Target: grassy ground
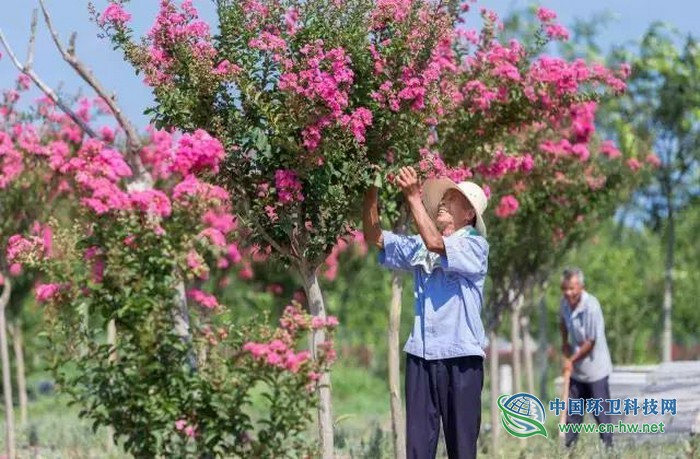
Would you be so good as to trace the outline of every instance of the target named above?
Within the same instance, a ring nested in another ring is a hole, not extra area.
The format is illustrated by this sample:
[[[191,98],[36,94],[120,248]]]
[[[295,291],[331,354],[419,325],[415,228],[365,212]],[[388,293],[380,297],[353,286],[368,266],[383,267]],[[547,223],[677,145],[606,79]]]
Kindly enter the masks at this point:
[[[385,382],[364,369],[337,365],[333,373],[334,413],[336,420],[336,450],[339,458],[352,458],[375,459],[390,458],[392,450],[390,432],[389,400]],[[22,452],[20,458],[75,459],[112,459],[129,457],[109,444],[107,431],[103,429],[93,433],[88,422],[78,419],[76,407],[68,407],[65,398],[54,396],[41,396],[30,405],[30,425],[20,429],[18,442]],[[490,439],[489,413],[486,409],[482,415],[484,429],[480,439],[480,457],[504,459],[585,458],[644,459],[649,458],[700,458],[700,440],[689,437],[657,437],[643,443],[633,443],[629,437],[616,436],[616,448],[610,452],[601,450],[597,437],[583,434],[576,448],[571,451],[564,451],[556,436],[556,419],[548,418],[549,439],[541,437],[519,440],[502,433],[499,441],[500,450],[496,455],[489,451]],[[438,458],[447,458],[442,441],[438,453]],[[4,439],[0,439],[0,451],[4,450]],[[311,427],[310,436],[315,433]]]

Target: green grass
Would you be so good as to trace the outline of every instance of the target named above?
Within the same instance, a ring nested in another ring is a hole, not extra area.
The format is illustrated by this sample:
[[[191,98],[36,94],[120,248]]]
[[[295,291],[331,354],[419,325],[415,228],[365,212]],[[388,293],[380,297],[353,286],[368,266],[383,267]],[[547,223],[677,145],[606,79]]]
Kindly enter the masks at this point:
[[[332,377],[336,446],[337,458],[379,459],[392,457],[391,431],[388,390],[384,380],[371,374],[367,369],[342,365],[342,361],[335,368]],[[39,396],[30,406],[29,425],[18,429],[18,443],[21,458],[80,459],[119,459],[129,457],[117,448],[109,445],[107,432],[104,428],[93,434],[89,421],[78,419],[78,407],[67,407],[67,398],[60,396]],[[581,434],[579,442],[573,451],[565,451],[556,435],[556,419],[550,417],[547,421],[550,438],[535,437],[522,440],[513,438],[501,431],[499,442],[500,450],[494,455],[490,450],[490,432],[486,428],[479,440],[480,457],[498,459],[537,459],[566,457],[575,458],[613,458],[617,459],[690,458],[700,457],[700,439],[687,436],[678,438],[660,437],[641,443],[635,443],[623,435],[615,435],[616,448],[610,452],[602,451],[597,435]],[[485,387],[482,399],[485,408],[482,413],[482,426],[490,422],[487,397],[489,387]],[[447,458],[442,440],[438,449],[438,458]],[[315,435],[315,427],[313,422],[309,429],[309,435]],[[0,438],[0,451],[4,451],[4,438]],[[30,438],[38,447],[30,448]],[[0,430],[5,428],[0,419]]]

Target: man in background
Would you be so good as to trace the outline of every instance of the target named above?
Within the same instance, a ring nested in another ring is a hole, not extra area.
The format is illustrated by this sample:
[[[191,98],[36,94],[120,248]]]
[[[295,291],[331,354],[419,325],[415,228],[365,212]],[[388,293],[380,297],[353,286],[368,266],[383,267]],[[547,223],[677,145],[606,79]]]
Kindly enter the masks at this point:
[[[605,413],[609,410],[606,400],[610,398],[608,378],[612,370],[612,363],[605,335],[605,326],[600,303],[594,296],[584,290],[584,275],[580,268],[566,268],[563,273],[561,286],[562,294],[560,309],[560,327],[562,338],[562,350],[564,357],[564,375],[570,375],[568,399],[584,399],[584,413],[590,399],[603,399],[603,410],[595,418],[598,424],[611,422],[610,415]],[[565,438],[566,446],[570,447],[577,441],[578,433],[568,431]],[[580,424],[583,420],[583,416],[578,414],[568,414],[566,424]],[[608,448],[613,444],[612,432],[600,433],[601,440]]]

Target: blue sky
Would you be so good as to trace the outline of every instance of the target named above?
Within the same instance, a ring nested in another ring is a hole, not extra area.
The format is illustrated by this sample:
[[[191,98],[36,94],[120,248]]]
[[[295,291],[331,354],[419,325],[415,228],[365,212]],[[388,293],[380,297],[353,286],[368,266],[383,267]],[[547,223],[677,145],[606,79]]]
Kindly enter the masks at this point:
[[[544,0],[537,2],[526,0],[480,0],[477,5],[485,6],[503,15],[514,9],[518,9],[536,3],[558,12],[562,24],[570,25],[575,18],[589,18],[596,13],[607,11],[613,14],[614,22],[609,25],[601,41],[604,45],[633,42],[639,39],[650,23],[657,20],[673,24],[683,32],[700,36],[700,0],[590,0],[586,1],[566,0]],[[118,95],[118,100],[128,115],[142,127],[148,120],[141,114],[151,101],[150,92],[122,59],[120,53],[112,50],[110,43],[97,37],[98,29],[90,20],[87,0],[46,0],[58,30],[65,41],[74,30],[78,33],[77,48],[79,55],[92,69],[105,86]],[[40,22],[36,48],[35,69],[52,87],[62,86],[67,93],[75,93],[82,86],[70,68],[63,63],[55,49],[46,30]],[[0,26],[22,61],[25,58],[32,10],[39,0],[0,0]],[[134,15],[134,24],[137,29],[146,30],[150,25],[157,9],[158,0],[134,0],[127,7]],[[12,85],[17,73],[5,55],[0,61],[0,88],[6,88]],[[213,17],[213,9],[211,0],[193,0],[205,17]],[[106,0],[94,0],[99,10],[104,8]]]

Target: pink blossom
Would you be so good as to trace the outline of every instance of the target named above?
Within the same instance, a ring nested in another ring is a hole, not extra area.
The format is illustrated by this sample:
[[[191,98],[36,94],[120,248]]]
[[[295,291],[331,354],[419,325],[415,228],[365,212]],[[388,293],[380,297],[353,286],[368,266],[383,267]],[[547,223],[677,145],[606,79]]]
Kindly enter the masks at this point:
[[[17,81],[17,86],[19,90],[24,91],[29,89],[31,85],[31,78],[27,75],[23,73],[18,76]]]
[[[287,356],[285,364],[285,368],[293,373],[298,372],[301,365],[306,361],[310,360],[311,355],[309,351],[302,351],[298,353],[291,353]]]
[[[252,279],[254,274],[252,268],[249,264],[245,264],[239,272],[238,274],[240,278],[244,280],[248,280]]]
[[[614,142],[610,140],[605,140],[607,141],[602,142],[600,149],[601,154],[605,155],[611,159],[617,158],[621,156],[621,152],[616,148]]]
[[[366,128],[372,124],[372,115],[371,111],[364,107],[360,107],[354,111],[351,115],[345,115],[340,118],[340,123],[351,131],[355,138],[360,143],[364,143]]]
[[[8,240],[6,254],[7,260],[11,263],[21,257],[26,256],[33,252],[38,248],[41,247],[41,243],[39,239],[35,237],[28,239],[20,235],[13,235]]]
[[[202,231],[199,234],[200,237],[204,237],[208,239],[211,244],[218,247],[226,247],[227,243],[226,238],[222,232],[215,228],[207,228]]]
[[[502,197],[497,208],[495,212],[498,217],[503,218],[507,218],[511,216],[516,213],[519,207],[519,203],[515,197],[511,195],[506,196]]]
[[[227,246],[227,255],[231,261],[232,263],[236,264],[240,262],[242,258],[242,257],[239,250],[237,245],[232,243]]]
[[[185,427],[187,425],[187,421],[183,419],[182,419],[175,421],[175,427],[177,431],[182,431]]]
[[[252,342],[244,343],[243,350],[251,353],[256,358],[267,355],[267,346],[262,344]]]
[[[637,172],[640,168],[641,170],[642,165],[636,158],[631,158],[627,160],[627,165],[631,170]]]
[[[52,284],[40,284],[36,286],[35,291],[37,301],[42,302],[46,302],[56,297],[59,293],[63,287],[59,284],[54,283]]]
[[[293,36],[298,31],[299,12],[297,8],[291,7],[293,8],[288,9],[284,16],[284,20],[286,29],[288,35]]]
[[[132,17],[130,13],[126,12],[120,4],[116,3],[110,3],[108,7],[104,11],[100,17],[98,22],[103,26],[108,23],[114,26],[119,28],[123,27],[126,23],[130,21]]]
[[[218,301],[214,296],[197,289],[192,289],[187,292],[188,299],[189,298],[200,304],[202,306],[207,309],[216,309],[219,305]]]
[[[218,213],[212,210],[208,210],[202,218],[202,221],[207,225],[218,230],[223,234],[227,234],[236,229],[237,225],[236,217],[234,215],[226,213]]]
[[[285,204],[297,201],[303,201],[304,199],[302,192],[301,194],[302,186],[295,171],[289,170],[281,169],[276,171],[275,176],[275,186],[277,193],[279,202]]]
[[[287,49],[287,44],[285,40],[278,35],[276,35],[267,31],[262,31],[259,36],[250,40],[248,44],[251,48],[258,49],[264,51],[271,51],[282,52]]]
[[[242,69],[238,66],[229,62],[228,60],[223,60],[212,70],[213,74],[223,76],[235,75],[239,73]]]
[[[179,140],[174,155],[174,159],[173,163],[170,167],[172,171],[178,172],[182,177],[205,170],[216,173],[219,169],[219,164],[224,156],[224,150],[222,144],[216,139],[212,137],[204,130],[198,129],[192,134],[184,134]]]
[[[568,30],[563,26],[556,24],[551,24],[546,26],[545,27],[545,32],[548,37],[552,39],[565,41],[569,39],[570,35]]]
[[[130,193],[130,198],[132,206],[136,209],[142,212],[157,215],[161,217],[168,217],[172,212],[170,200],[168,198],[162,191],[156,190],[146,190],[144,191],[134,191]]]
[[[558,15],[554,12],[548,9],[543,7],[539,7],[537,10],[536,14],[540,21],[545,22],[543,23],[548,23],[556,19]]]
[[[188,437],[193,438],[196,436],[196,427],[191,425],[187,425],[184,430],[184,434]]]
[[[590,153],[586,144],[584,143],[578,143],[572,146],[572,154],[578,157],[581,162],[584,162],[588,160],[590,156]]]
[[[275,222],[279,219],[279,217],[276,212],[276,208],[275,207],[270,205],[266,205],[264,209],[267,216],[270,220],[270,221],[274,223]]]
[[[521,158],[520,167],[521,171],[527,173],[531,171],[534,167],[534,160],[532,156],[533,155],[527,154]]]
[[[200,254],[193,249],[188,252],[186,259],[186,263],[188,267],[195,276],[202,279],[206,279],[208,276],[208,268]]]
[[[662,164],[661,159],[656,155],[652,153],[651,153],[647,155],[646,160],[647,163],[656,168],[660,167]]]
[[[314,316],[311,321],[311,325],[313,329],[319,329],[324,327],[325,325],[325,321],[322,317],[316,316]]]
[[[229,199],[229,193],[222,188],[199,181],[194,175],[189,175],[174,187],[172,194],[173,199],[184,204],[190,199],[214,200],[220,203],[226,203]]]

